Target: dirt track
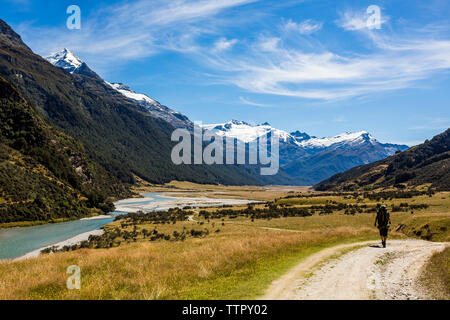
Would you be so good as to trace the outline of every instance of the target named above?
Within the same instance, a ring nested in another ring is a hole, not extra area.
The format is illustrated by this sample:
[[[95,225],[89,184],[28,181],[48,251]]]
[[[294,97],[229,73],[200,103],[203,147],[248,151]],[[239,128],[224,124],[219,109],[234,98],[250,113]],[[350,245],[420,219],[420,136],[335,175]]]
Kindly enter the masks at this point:
[[[381,248],[378,242],[374,241],[343,245],[325,249],[307,258],[281,278],[273,282],[263,299],[302,300],[321,300],[325,299],[337,300],[382,299],[428,299],[427,293],[419,285],[417,279],[423,266],[434,252],[443,250],[449,243],[442,243],[430,242],[419,240],[390,240],[386,249]],[[363,247],[344,254],[336,259],[331,259],[344,251],[359,246]]]

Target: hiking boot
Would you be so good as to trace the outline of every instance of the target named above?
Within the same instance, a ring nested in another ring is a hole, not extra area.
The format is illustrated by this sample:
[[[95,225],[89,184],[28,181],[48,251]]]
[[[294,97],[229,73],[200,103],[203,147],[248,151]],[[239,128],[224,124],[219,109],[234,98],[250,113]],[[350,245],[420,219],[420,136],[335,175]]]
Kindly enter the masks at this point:
[[[386,241],[382,241],[383,248],[386,248]]]

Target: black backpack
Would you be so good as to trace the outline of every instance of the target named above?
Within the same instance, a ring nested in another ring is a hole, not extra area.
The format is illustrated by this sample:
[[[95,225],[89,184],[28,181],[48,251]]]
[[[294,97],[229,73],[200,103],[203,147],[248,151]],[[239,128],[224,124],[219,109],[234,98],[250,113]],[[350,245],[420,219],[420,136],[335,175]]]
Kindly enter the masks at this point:
[[[389,214],[386,208],[387,207],[380,207],[379,211],[378,212],[378,219],[377,217],[379,227],[384,227],[388,226],[389,220]]]

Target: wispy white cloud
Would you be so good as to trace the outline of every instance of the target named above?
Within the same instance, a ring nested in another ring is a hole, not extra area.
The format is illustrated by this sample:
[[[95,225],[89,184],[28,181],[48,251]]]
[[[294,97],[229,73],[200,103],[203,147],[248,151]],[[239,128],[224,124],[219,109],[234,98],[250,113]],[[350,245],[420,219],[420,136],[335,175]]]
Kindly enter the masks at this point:
[[[318,31],[322,29],[323,23],[321,22],[316,22],[310,19],[300,22],[302,23],[297,23],[289,19],[283,26],[284,30],[289,31],[293,31],[299,33],[299,34],[308,35]]]
[[[450,40],[437,39],[422,30],[418,32],[410,31],[406,37],[404,34],[378,33],[368,30],[363,33],[371,44],[372,50],[364,54],[353,52],[336,53],[322,45],[318,46],[318,51],[306,51],[303,47],[289,46],[280,35],[266,35],[259,39],[242,56],[230,55],[224,55],[211,57],[210,61],[212,65],[229,73],[224,78],[224,82],[230,83],[254,93],[268,94],[312,99],[327,100],[339,99],[413,87],[421,80],[427,79],[438,73],[450,71]]]
[[[260,0],[173,0],[169,1],[165,0],[156,0],[152,1],[144,0],[140,0],[134,2],[108,8],[104,11],[110,11],[112,15],[111,23],[122,27],[128,25],[139,25],[141,28],[147,26],[155,26],[162,27],[175,24],[179,25],[186,22],[194,22],[199,20],[203,20],[216,15],[223,10],[259,1]]]
[[[213,35],[218,33],[215,27],[214,18],[219,14],[229,9],[260,1],[258,0],[168,0],[139,0],[123,4],[107,6],[87,17],[83,16],[81,31],[69,31],[62,27],[56,28],[34,28],[27,23],[22,24],[19,28],[20,33],[24,34],[33,49],[44,55],[67,46],[80,55],[88,54],[99,57],[98,62],[119,61],[123,58],[128,59],[146,57],[167,50],[171,50],[183,52],[191,52],[199,49],[196,39],[203,35]],[[231,39],[229,43],[221,42],[222,48],[227,45],[232,46],[235,42]],[[33,36],[39,33],[39,37]]]
[[[220,39],[216,41],[214,45],[214,49],[216,52],[219,51],[224,51],[232,48],[238,41],[237,39],[231,39],[229,40],[225,38],[220,38]]]
[[[367,28],[367,15],[365,11],[346,11],[340,14],[338,25],[347,30],[357,30],[356,35],[366,37],[372,48],[363,52],[339,51],[333,50],[316,38],[323,27],[322,23],[310,19],[297,22],[290,20],[280,22],[279,27],[260,31],[260,35],[225,36],[223,25],[231,26],[238,22],[225,14],[227,9],[240,8],[259,0],[140,0],[107,7],[89,17],[84,17],[81,32],[68,31],[63,28],[46,28],[34,29],[25,23],[21,32],[28,36],[32,48],[45,55],[66,46],[82,56],[90,55],[92,61],[110,66],[111,61],[117,62],[140,58],[163,52],[174,51],[189,55],[207,69],[207,73],[214,73],[212,82],[232,84],[250,92],[322,100],[340,99],[411,87],[419,81],[450,70],[450,43],[448,25],[436,23],[417,31],[411,30],[406,34],[387,33],[384,29],[373,31]],[[241,103],[256,103],[242,97]],[[382,24],[390,19],[382,14]],[[298,38],[304,41],[291,41]],[[308,49],[303,45],[308,42]],[[40,37],[30,37],[36,34]]]
[[[266,104],[265,104],[254,102],[247,98],[240,96],[239,99],[241,103],[252,106],[261,107],[270,107],[270,105]]]
[[[271,37],[261,36],[257,42],[255,44],[255,49],[264,52],[277,52],[278,50],[278,46],[281,40],[281,38],[277,37]]]

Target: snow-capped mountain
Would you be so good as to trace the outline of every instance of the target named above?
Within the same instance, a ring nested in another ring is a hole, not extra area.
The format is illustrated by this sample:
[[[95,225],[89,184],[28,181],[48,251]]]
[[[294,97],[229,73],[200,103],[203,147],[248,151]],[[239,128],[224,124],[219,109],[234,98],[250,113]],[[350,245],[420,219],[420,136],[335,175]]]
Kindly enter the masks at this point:
[[[184,115],[160,104],[160,103],[144,94],[137,93],[128,86],[122,83],[110,83],[102,79],[96,74],[79,58],[71,51],[66,48],[61,51],[45,57],[50,63],[72,74],[80,74],[97,78],[132,101],[142,107],[155,117],[162,119],[177,128],[184,128],[193,129],[193,123]]]
[[[216,124],[202,125],[203,129],[211,131],[219,136],[233,138],[248,143],[253,141],[262,136],[272,135],[279,138],[280,144],[280,165],[282,166],[305,155],[307,153],[300,147],[299,142],[301,140],[300,136],[295,136],[290,134],[285,131],[274,128],[267,122],[259,125],[252,125],[243,121],[233,120],[220,124]]]
[[[235,138],[246,143],[253,141],[262,136],[270,134],[279,137],[280,145],[280,165],[292,176],[299,180],[300,184],[313,184],[339,172],[344,171],[356,166],[376,161],[392,155],[397,151],[407,150],[408,146],[381,143],[366,131],[350,133],[345,133],[331,137],[318,138],[299,131],[291,133],[274,128],[267,123],[259,125],[251,125],[243,121],[232,120],[228,122],[220,124],[203,125],[203,129],[212,131],[219,136]]]
[[[279,129],[273,128],[268,122],[258,125],[252,125],[243,121],[232,120],[228,122],[220,124],[210,124],[201,126],[205,129],[212,131],[219,136],[230,137],[243,141],[247,143],[255,140],[260,137],[270,133],[278,137],[281,143],[288,143],[293,144],[310,153],[314,153],[325,149],[334,148],[341,146],[356,146],[367,143],[374,145],[383,145],[376,140],[371,134],[366,131],[354,132],[349,132],[330,137],[318,138],[299,131],[291,133]],[[391,155],[395,153],[395,145],[386,144],[387,148],[387,152]]]
[[[212,131],[219,136],[235,138],[242,141],[247,143],[256,140],[257,138],[271,133],[279,137],[280,141],[286,142],[286,141],[295,139],[291,135],[284,131],[271,127],[269,123],[266,123],[258,125],[251,125],[243,121],[233,120],[222,124],[215,124],[203,125],[202,127],[206,130]]]
[[[308,133],[301,132],[297,130],[297,131],[291,133],[291,135],[295,138],[297,142],[302,142],[300,141],[308,140],[312,138],[316,138],[317,137],[312,137],[307,134]]]
[[[85,63],[79,58],[70,50],[65,48],[59,52],[54,53],[44,58],[55,66],[56,66],[74,75],[82,75],[97,79],[103,81],[97,74],[88,67],[86,63]]]
[[[54,65],[65,70],[70,73],[76,73],[76,71],[80,69],[84,62],[80,59],[68,49],[64,48],[62,51],[54,53],[44,58]]]
[[[364,131],[359,131],[361,132],[346,133],[331,137],[326,137],[322,138],[312,137],[310,139],[306,139],[299,141],[299,145],[307,149],[326,148],[338,144],[358,144],[366,142],[372,143],[376,143],[378,141],[372,137],[368,132]]]

